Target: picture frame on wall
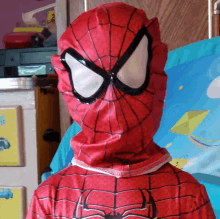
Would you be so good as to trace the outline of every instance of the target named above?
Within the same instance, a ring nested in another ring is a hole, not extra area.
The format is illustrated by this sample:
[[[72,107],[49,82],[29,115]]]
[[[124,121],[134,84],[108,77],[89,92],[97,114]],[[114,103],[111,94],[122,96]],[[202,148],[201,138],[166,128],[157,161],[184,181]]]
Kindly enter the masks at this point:
[[[0,218],[9,219],[24,219],[26,210],[25,193],[25,187],[14,187],[0,186]]]
[[[23,143],[23,137],[22,116],[22,107],[18,105],[19,106],[1,106],[0,109],[0,167],[3,166],[24,166]]]

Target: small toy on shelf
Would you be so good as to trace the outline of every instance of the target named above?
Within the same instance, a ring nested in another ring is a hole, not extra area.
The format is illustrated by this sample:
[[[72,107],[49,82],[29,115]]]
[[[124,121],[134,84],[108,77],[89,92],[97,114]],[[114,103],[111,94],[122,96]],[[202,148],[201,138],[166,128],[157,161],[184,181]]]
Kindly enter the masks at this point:
[[[48,12],[47,20],[43,22],[38,22],[38,20],[34,17],[34,14],[41,12],[48,9],[53,8],[57,5],[54,3],[34,10],[26,13],[22,13],[22,19],[25,25],[23,27],[22,25],[17,23],[12,33],[9,33],[4,36],[3,41],[6,49],[15,48],[25,48],[36,47],[51,46],[55,46],[56,44],[56,28],[54,12],[53,10]],[[40,34],[40,37],[36,38],[36,34]]]

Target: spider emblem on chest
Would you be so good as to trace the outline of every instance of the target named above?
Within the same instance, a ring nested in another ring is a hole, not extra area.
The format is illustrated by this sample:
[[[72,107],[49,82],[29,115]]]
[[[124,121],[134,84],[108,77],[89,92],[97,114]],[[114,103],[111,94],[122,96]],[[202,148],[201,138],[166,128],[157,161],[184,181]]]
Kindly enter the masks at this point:
[[[105,199],[104,194],[106,194],[106,191],[100,191],[96,190],[84,191],[82,192],[74,210],[73,219],[94,218],[110,219],[139,218],[157,219],[157,210],[155,202],[150,192],[145,189],[135,189],[131,190],[128,190],[120,192],[112,192],[113,202],[113,207],[106,206],[102,203],[98,203],[93,197],[101,197],[100,200]],[[135,198],[133,203],[128,204],[130,205],[120,205],[116,195],[121,194],[123,197],[123,193],[129,194],[131,191],[131,195],[135,193],[140,193],[138,195],[140,200],[141,198],[141,203],[135,203]]]

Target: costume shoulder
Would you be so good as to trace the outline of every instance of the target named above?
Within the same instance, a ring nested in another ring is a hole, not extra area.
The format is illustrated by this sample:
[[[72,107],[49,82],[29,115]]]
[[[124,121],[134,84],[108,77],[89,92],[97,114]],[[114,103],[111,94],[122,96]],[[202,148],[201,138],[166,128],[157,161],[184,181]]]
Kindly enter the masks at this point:
[[[197,207],[194,214],[195,216],[195,218],[208,219],[216,219],[216,217],[210,202],[208,195],[204,186],[202,185],[201,185],[198,193],[196,197],[195,204],[196,202],[196,207]]]
[[[175,177],[178,183],[178,190],[180,198],[179,197],[180,203],[180,212],[181,218],[188,219],[216,219],[215,215],[213,210],[207,193],[204,185],[200,184],[192,175],[175,167],[170,164],[168,164],[164,166],[164,170],[162,170],[166,172],[168,171],[172,171],[175,176],[177,177]]]
[[[65,177],[64,177],[71,168],[71,166],[67,167],[61,171],[53,175],[46,180],[38,186],[38,187],[34,192],[32,196],[32,200],[30,205],[26,219],[45,218],[49,219],[53,217],[52,216],[54,211],[54,201],[56,198],[58,188],[59,190],[60,185]]]

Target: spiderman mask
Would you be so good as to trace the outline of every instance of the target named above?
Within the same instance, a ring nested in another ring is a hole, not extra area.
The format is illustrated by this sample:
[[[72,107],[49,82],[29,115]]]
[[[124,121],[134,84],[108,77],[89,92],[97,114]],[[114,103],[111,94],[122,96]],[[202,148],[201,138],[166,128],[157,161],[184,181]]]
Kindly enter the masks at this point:
[[[122,3],[114,3],[99,6],[80,15],[67,29],[58,41],[62,55],[53,55],[52,62],[59,77],[58,89],[62,93],[71,117],[81,126],[82,131],[70,140],[74,153],[73,164],[89,169],[94,168],[99,171],[118,177],[134,176],[155,171],[172,159],[166,149],[162,149],[153,142],[153,137],[159,127],[163,109],[166,90],[167,76],[164,71],[167,55],[167,46],[161,42],[158,22],[156,18],[149,21],[143,11]]]

